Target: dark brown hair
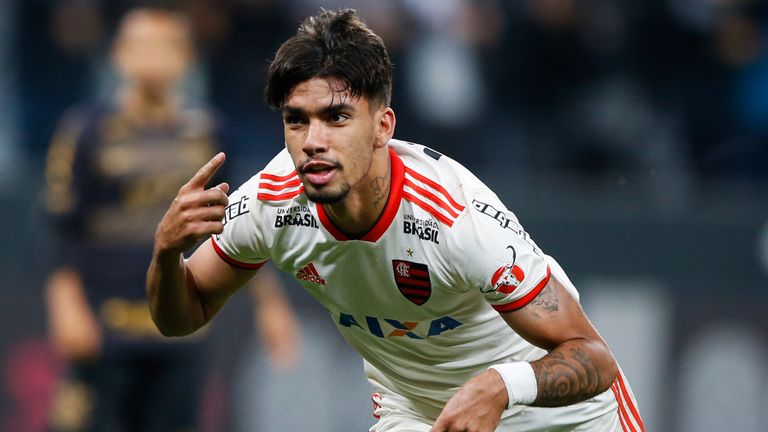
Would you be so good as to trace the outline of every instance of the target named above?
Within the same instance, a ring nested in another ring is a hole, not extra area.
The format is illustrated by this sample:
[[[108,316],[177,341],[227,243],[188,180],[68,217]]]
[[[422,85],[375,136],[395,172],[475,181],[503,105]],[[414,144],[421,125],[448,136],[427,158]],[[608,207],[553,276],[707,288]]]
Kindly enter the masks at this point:
[[[307,18],[300,26],[296,34],[281,45],[269,67],[265,92],[266,103],[273,109],[280,109],[291,92],[299,83],[316,77],[339,82],[350,97],[366,97],[371,103],[390,104],[392,84],[392,65],[382,39],[372,31],[351,8],[335,11],[322,10],[320,14]]]

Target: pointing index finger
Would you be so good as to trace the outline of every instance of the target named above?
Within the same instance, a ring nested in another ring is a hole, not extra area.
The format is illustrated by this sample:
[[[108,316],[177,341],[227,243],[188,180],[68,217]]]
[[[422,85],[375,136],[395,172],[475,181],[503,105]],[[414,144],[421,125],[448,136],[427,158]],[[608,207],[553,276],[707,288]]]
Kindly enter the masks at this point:
[[[224,152],[220,152],[198,170],[196,174],[192,177],[188,183],[189,187],[203,189],[217,171],[223,164],[226,158]]]

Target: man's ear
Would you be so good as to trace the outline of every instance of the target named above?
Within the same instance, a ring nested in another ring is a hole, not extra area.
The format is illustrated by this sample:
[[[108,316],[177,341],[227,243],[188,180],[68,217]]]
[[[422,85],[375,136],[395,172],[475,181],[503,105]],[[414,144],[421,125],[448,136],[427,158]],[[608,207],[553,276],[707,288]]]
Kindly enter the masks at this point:
[[[384,107],[378,112],[376,117],[377,121],[376,129],[375,144],[376,147],[385,147],[392,137],[395,129],[396,119],[394,111],[389,107]]]

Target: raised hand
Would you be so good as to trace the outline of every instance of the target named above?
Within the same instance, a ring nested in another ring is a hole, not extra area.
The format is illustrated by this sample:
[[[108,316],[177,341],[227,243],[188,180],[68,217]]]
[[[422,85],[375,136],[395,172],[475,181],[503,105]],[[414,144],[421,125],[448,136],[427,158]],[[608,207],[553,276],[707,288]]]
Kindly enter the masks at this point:
[[[175,199],[159,224],[155,236],[155,249],[157,254],[170,253],[182,253],[191,247],[200,239],[223,231],[223,219],[228,201],[227,194],[230,188],[226,182],[205,190],[206,185],[225,161],[225,153],[219,153],[208,162],[185,184],[181,187]]]

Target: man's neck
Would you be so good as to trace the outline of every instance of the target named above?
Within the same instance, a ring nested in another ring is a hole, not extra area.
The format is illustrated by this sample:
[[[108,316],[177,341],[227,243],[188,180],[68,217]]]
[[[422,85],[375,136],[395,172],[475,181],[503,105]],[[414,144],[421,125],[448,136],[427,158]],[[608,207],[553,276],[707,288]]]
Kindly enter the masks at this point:
[[[177,107],[171,91],[169,90],[164,91],[147,88],[136,85],[127,85],[119,90],[118,101],[121,111],[128,115],[132,119],[139,123],[146,124],[165,124],[171,122],[175,115]]]
[[[370,174],[351,190],[349,194],[339,203],[324,205],[324,209],[334,225],[351,238],[360,238],[372,229],[381,216],[387,204],[392,182],[392,172],[388,146],[375,151]]]

